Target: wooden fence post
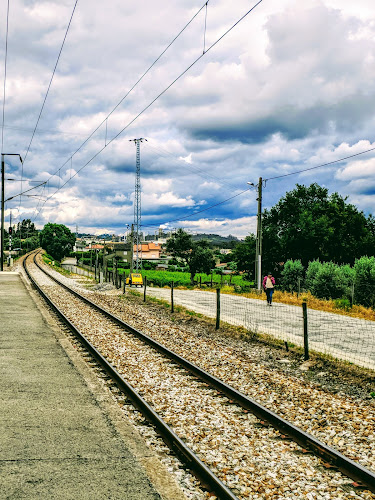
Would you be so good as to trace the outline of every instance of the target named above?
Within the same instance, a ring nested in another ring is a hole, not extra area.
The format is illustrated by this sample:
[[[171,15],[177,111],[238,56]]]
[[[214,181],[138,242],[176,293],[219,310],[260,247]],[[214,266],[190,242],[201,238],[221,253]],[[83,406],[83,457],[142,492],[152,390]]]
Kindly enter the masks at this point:
[[[146,302],[146,296],[147,282],[147,278],[145,275],[144,280],[144,302]]]
[[[217,288],[216,291],[217,292],[216,297],[217,306],[216,317],[216,329],[217,331],[220,327],[220,288]]]
[[[307,304],[305,300],[302,304],[303,312],[304,333],[304,359],[307,360],[309,359],[309,354],[308,335],[308,329],[307,310]]]
[[[174,283],[172,280],[171,285],[171,313],[174,313]]]

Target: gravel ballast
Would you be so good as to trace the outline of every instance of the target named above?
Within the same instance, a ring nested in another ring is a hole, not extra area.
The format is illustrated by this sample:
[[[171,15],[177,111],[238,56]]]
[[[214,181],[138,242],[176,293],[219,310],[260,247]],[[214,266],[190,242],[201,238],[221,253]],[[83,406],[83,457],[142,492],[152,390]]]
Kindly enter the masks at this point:
[[[371,493],[352,489],[349,479],[334,471],[323,469],[321,460],[310,455],[303,455],[298,445],[281,439],[277,431],[260,426],[258,420],[204,386],[138,340],[114,326],[110,326],[92,312],[86,317],[83,306],[38,271],[35,275],[39,281],[43,282],[47,292],[88,337],[100,349],[187,443],[240,498],[375,498]],[[334,394],[288,373],[288,359],[274,359],[275,367],[271,368],[269,359],[262,361],[263,357],[275,356],[275,350],[260,344],[241,341],[210,334],[206,327],[195,322],[192,327],[187,320],[178,325],[154,308],[150,309],[132,299],[123,299],[113,294],[86,291],[90,298],[165,345],[261,403],[361,464],[375,471],[374,402],[361,397],[349,397],[342,393]],[[57,276],[69,286],[80,286],[76,279]]]

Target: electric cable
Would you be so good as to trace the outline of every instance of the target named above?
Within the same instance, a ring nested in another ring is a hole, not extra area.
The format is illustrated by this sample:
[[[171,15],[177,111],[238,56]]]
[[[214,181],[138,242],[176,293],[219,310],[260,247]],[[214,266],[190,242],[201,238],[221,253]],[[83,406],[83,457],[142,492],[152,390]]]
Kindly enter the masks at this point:
[[[43,102],[38,116],[37,121],[35,126],[28,146],[25,154],[23,163],[25,163],[35,134],[46,102],[52,83],[55,74],[66,40],[71,24],[75,11],[78,1],[76,0],[70,18],[60,49],[50,80]]]
[[[204,54],[201,54],[162,91],[147,105],[126,125],[104,146],[87,161],[82,167],[77,170],[73,176],[69,179],[51,195],[47,199],[44,204],[61,190],[72,179],[88,165],[105,149],[113,142],[128,128],[146,111],[161,97],[178,81],[199,61],[213,48],[227,35],[242,21],[264,0],[260,0],[252,7],[228,29],[214,42],[208,47]]]
[[[61,166],[55,173],[50,176],[50,178],[57,174],[71,159],[75,155],[80,151],[83,147],[93,136],[115,111],[124,101],[129,95],[144,78],[157,63],[168,50],[182,34],[193,21],[205,7],[206,2],[192,17],[161,53],[146,70],[126,93],[110,112],[102,121],[85,140],[65,162]]]
[[[24,169],[24,165],[26,160],[38,126],[43,110],[45,106],[46,102],[54,77],[65,43],[72,21],[76,8],[78,0],[76,0],[69,21],[59,52],[48,86],[41,108],[29,143],[22,163],[21,172],[21,191],[22,193],[22,182]],[[19,202],[19,215],[20,211],[22,199],[22,195],[21,193]]]
[[[6,36],[5,47],[4,70],[4,78],[3,95],[2,118],[2,122],[1,145],[1,153],[3,153],[4,139],[4,134],[5,114],[5,110],[6,90],[7,68],[8,43],[9,23],[9,4],[10,0],[8,0],[7,3],[6,26]]]
[[[185,169],[190,170],[194,173],[199,175],[209,181],[214,181],[220,183],[225,189],[230,190],[239,189],[233,185],[225,180],[224,180],[205,171],[194,165],[192,165],[182,158],[175,155],[169,151],[159,146],[156,147],[149,143],[150,139],[149,142],[145,143],[146,149],[149,148],[154,150],[159,153],[159,155],[165,158],[169,157],[182,163]]]
[[[265,179],[264,180],[264,181],[268,181],[294,175],[308,171],[332,165],[364,154],[370,152],[375,151],[375,147],[374,147],[358,153],[357,153],[329,162],[312,167],[289,173],[276,176]]]
[[[162,225],[173,222],[185,220],[194,216],[201,213],[209,210],[225,203],[245,193],[246,192],[250,191],[250,189],[245,190],[217,203],[206,208],[195,212],[189,215],[182,217],[166,221],[163,222],[159,224],[153,224],[141,225],[141,227],[153,227]]]

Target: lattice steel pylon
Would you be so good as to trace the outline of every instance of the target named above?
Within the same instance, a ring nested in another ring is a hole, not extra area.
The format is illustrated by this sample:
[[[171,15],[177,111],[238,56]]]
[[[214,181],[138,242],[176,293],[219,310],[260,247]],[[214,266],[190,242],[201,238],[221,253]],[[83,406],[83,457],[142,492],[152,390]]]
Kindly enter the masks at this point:
[[[140,246],[140,240],[141,218],[141,194],[140,171],[140,143],[148,139],[142,138],[129,140],[135,143],[136,147],[136,176],[135,185],[134,208],[134,228],[135,226],[134,242],[136,246],[136,265],[135,267],[137,271],[142,267],[142,254]]]

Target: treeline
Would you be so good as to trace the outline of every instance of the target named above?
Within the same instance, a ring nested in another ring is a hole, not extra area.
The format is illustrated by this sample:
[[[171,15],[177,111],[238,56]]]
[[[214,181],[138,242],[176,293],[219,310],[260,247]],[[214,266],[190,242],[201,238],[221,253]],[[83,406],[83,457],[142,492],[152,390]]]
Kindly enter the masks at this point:
[[[347,202],[347,199],[336,193],[329,194],[327,189],[315,183],[309,186],[297,185],[295,189],[287,193],[271,209],[263,211],[263,245],[262,260],[264,273],[271,272],[279,278],[283,269],[284,263],[289,260],[300,260],[303,266],[307,268],[309,262],[316,260],[323,262],[332,262],[353,266],[356,260],[366,255],[370,256],[374,255],[375,245],[375,218],[371,215],[367,216],[355,206]],[[235,262],[238,270],[247,272],[254,279],[255,245],[255,236],[251,234],[233,250],[232,258]]]
[[[17,250],[19,254],[23,254],[35,249],[39,247],[39,240],[38,231],[35,226],[31,219],[24,219],[12,228],[13,230],[11,237],[11,243],[12,250],[18,249]],[[5,235],[4,242],[5,249],[9,249],[9,231],[5,231]]]
[[[367,216],[355,206],[347,202],[347,198],[341,196],[337,193],[328,194],[328,190],[315,183],[307,187],[297,184],[295,189],[287,193],[269,210],[264,210],[263,221],[263,260],[267,269],[277,272],[288,259],[300,260],[305,267],[314,260],[353,265],[356,260],[365,255],[372,256],[375,248],[375,220],[371,214]]]

